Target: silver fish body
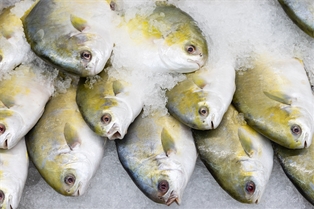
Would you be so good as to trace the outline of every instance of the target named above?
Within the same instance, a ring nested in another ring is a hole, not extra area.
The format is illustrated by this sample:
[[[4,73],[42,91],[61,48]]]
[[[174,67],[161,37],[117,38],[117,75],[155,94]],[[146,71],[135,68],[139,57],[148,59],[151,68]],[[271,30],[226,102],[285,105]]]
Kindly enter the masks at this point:
[[[207,67],[204,67],[197,71],[189,74],[187,74],[187,79],[179,83],[172,89],[167,92],[167,107],[169,112],[182,123],[194,129],[201,130],[206,130],[218,128],[224,114],[230,105],[235,89],[235,70],[229,66],[223,66],[218,69],[211,69]]]
[[[273,165],[273,150],[270,141],[266,138],[259,134],[247,125],[242,116],[238,114],[234,107],[230,106],[224,116],[220,125],[214,130],[203,131],[193,130],[193,136],[201,159],[216,180],[225,191],[236,200],[245,203],[258,203],[260,200],[270,176]]]
[[[111,22],[114,15],[110,8],[110,4],[105,0],[83,0],[66,1],[60,0],[41,0],[36,5],[25,17],[23,22],[25,31],[26,38],[30,44],[32,49],[38,56],[61,69],[74,74],[85,77],[98,74],[104,67],[111,54],[113,46],[113,41],[110,34],[111,28]]]
[[[90,87],[84,78],[81,78],[78,86],[76,100],[83,117],[86,122],[95,133],[101,136],[106,137],[111,140],[118,139],[123,139],[129,126],[140,113],[144,105],[143,96],[144,90],[136,88],[136,84],[129,83],[122,80],[117,80],[109,77],[106,70],[100,73],[97,81]]]
[[[44,108],[51,96],[54,90],[52,80],[42,74],[43,71],[34,65],[30,64],[31,65],[22,65],[18,67],[12,72],[8,78],[3,78],[0,83],[0,149],[10,149],[15,146],[20,139],[34,126],[44,112]]]
[[[242,71],[237,71],[236,82],[236,89],[233,100],[233,104],[239,112],[243,113],[246,120],[250,126],[273,141],[285,147],[292,149],[298,149],[310,146],[314,130],[314,98],[311,89],[310,83],[303,65],[298,59],[276,59],[264,57],[255,62],[255,68]]]
[[[7,150],[0,149],[0,209],[15,209],[18,207],[22,194],[27,177],[28,171],[29,160],[26,147],[25,140],[23,137],[13,149]]]
[[[181,200],[183,191],[186,186],[194,168],[197,156],[196,149],[190,129],[180,123],[170,116],[160,116],[158,113],[153,116],[151,115],[143,119],[141,115],[132,123],[124,140],[115,140],[119,158],[123,166],[134,182],[145,195],[155,202],[169,205],[175,201],[179,204]]]
[[[43,115],[37,124],[26,136],[26,142],[29,155],[41,175],[49,185],[59,193],[68,196],[78,196],[84,194],[88,187],[91,179],[95,173],[104,155],[105,144],[106,140],[96,135],[86,124],[81,115],[75,102],[76,88],[70,87],[66,93],[57,95],[50,100]]]
[[[286,13],[297,26],[305,32],[305,33],[314,38],[314,2],[311,0],[278,0],[282,7]]]

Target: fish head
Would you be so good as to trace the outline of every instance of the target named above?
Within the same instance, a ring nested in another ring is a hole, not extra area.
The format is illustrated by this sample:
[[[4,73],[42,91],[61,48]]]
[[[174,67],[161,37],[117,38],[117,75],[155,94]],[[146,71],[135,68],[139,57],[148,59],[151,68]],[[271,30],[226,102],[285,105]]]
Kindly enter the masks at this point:
[[[16,112],[9,110],[0,110],[0,148],[3,149],[10,149],[16,145],[20,139],[22,137],[20,133],[23,131],[24,125],[24,121],[22,117]]]
[[[184,38],[185,40],[178,40],[174,37],[167,37],[162,43],[159,47],[159,55],[162,62],[167,68],[174,71],[178,71],[182,73],[186,73],[195,71],[201,68],[206,63],[208,56],[207,44],[205,39],[197,38],[194,39],[189,37]],[[179,34],[173,33],[174,36]]]
[[[1,186],[0,189],[0,208],[6,209],[17,208],[19,204],[21,195],[21,192],[15,188],[13,187],[14,188],[6,187],[8,188],[3,188],[3,186]],[[19,192],[20,194],[17,193]],[[2,180],[1,183],[2,184]]]
[[[24,181],[18,178],[12,178],[8,179],[3,178],[3,176],[0,171],[0,183],[1,181],[0,190],[0,208],[7,209],[16,208],[18,207],[24,186]]]
[[[290,106],[285,105],[279,109],[276,109],[276,114],[273,114],[274,109],[272,107],[271,112],[269,115],[270,119],[273,123],[271,129],[265,131],[270,139],[279,144],[285,147],[292,149],[300,149],[305,148],[311,145],[313,133],[313,121],[310,114],[306,111],[299,107]]]
[[[271,171],[266,169],[261,162],[252,158],[244,158],[236,162],[241,168],[240,172],[231,177],[229,181],[233,181],[231,185],[233,185],[228,189],[228,193],[233,197],[239,201],[245,203],[258,203],[263,193],[267,183]]]
[[[94,131],[99,135],[106,137],[110,140],[119,139],[123,139],[123,138],[127,132],[127,130],[133,119],[133,112],[128,104],[116,97],[111,97],[106,97],[106,102],[101,110],[98,111],[94,120],[95,124]]]
[[[60,67],[68,72],[82,77],[91,76],[98,74],[104,67],[111,54],[113,44],[109,38],[105,39],[94,34],[88,33],[76,33],[74,34],[69,34],[59,37],[54,44],[50,49],[44,49],[43,56],[44,59],[57,66]]]
[[[91,169],[88,169],[90,165],[87,161],[85,156],[75,152],[65,148],[69,150],[64,150],[54,157],[49,160],[49,158],[45,161],[44,170],[39,170],[47,183],[59,193],[66,196],[79,196],[86,192],[87,185],[92,176],[92,172],[88,171]]]
[[[143,167],[143,163],[138,169],[143,178],[137,178],[138,183],[136,183],[146,196],[147,196],[152,200],[158,203],[165,204],[169,206],[174,202],[180,205],[182,195],[187,182],[184,172],[181,166],[177,163],[169,158],[164,154],[161,154],[147,161]]]

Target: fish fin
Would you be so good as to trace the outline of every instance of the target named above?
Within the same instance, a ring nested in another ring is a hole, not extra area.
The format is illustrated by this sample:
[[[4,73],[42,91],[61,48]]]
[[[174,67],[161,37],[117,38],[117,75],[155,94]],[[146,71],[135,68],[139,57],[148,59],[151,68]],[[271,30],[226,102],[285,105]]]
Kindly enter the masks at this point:
[[[39,29],[41,30],[38,30],[34,36],[35,41],[37,39],[38,40],[42,40],[44,37],[45,33],[43,29]]]
[[[203,89],[207,84],[208,86],[208,82],[206,80],[199,76],[193,76],[193,80],[194,84],[198,86],[200,89]]]
[[[113,91],[115,96],[120,93],[123,92],[124,88],[123,84],[119,81],[115,80],[116,81],[113,81],[112,85]]]
[[[248,156],[251,157],[257,154],[258,152],[258,147],[256,147],[256,142],[255,144],[253,140],[256,136],[256,132],[253,129],[248,126],[241,126],[238,130],[238,135],[240,142],[242,146],[242,147]]]
[[[7,107],[0,99],[0,109],[9,109],[9,107]]]
[[[271,99],[279,102],[284,104],[291,105],[293,100],[294,99],[290,96],[284,93],[278,91],[274,91],[268,92],[264,91],[264,94]]]
[[[71,150],[73,150],[76,146],[80,146],[81,142],[78,135],[76,130],[73,126],[68,123],[66,123],[64,127],[64,136],[67,143]]]
[[[81,32],[88,27],[87,22],[86,20],[71,14],[70,17],[71,22],[74,28]]]
[[[161,144],[162,142],[163,149],[167,156],[168,156],[172,153],[176,153],[175,141],[171,135],[167,130],[163,128],[162,132],[161,133]]]

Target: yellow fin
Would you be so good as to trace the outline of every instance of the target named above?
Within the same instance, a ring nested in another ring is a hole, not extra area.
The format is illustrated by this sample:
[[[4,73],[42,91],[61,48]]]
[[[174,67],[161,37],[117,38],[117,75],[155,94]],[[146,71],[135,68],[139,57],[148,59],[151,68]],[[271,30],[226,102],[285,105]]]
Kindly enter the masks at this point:
[[[165,129],[163,128],[161,135],[161,141],[163,148],[163,149],[167,156],[168,156],[172,153],[176,153],[175,141],[172,137],[170,133]]]
[[[113,80],[112,86],[114,94],[116,95],[122,92],[123,92],[124,88],[123,84],[119,81],[115,80],[114,82]]]
[[[259,143],[254,143],[254,138],[256,138],[258,133],[254,130],[248,126],[241,126],[238,130],[238,136],[241,144],[244,150],[249,157],[251,157],[257,154],[259,149],[258,144]]]
[[[73,126],[68,123],[66,123],[64,127],[64,136],[67,143],[71,150],[73,150],[76,146],[80,146],[81,142],[78,135],[76,130]]]
[[[264,91],[264,94],[271,99],[279,102],[284,104],[291,105],[292,103],[293,98],[290,96],[284,93],[278,91],[274,91],[268,92]]]
[[[75,28],[79,31],[81,32],[88,27],[87,25],[87,21],[81,18],[71,14],[70,17],[71,22],[74,28]]]

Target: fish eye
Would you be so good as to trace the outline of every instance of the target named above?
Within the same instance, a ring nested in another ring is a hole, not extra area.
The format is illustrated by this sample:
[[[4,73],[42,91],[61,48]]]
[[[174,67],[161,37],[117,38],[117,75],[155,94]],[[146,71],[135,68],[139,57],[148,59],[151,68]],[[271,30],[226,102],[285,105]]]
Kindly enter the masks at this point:
[[[1,124],[0,125],[0,135],[4,133],[6,130],[6,129],[5,125]]]
[[[292,134],[297,136],[300,135],[301,135],[302,131],[301,127],[298,125],[293,125],[292,127],[291,125],[291,130]]]
[[[92,56],[91,52],[86,50],[87,51],[82,51],[81,54],[81,59],[82,59],[89,62],[92,58]]]
[[[196,47],[193,45],[190,45],[186,46],[186,51],[190,54],[194,54],[196,51]]]
[[[106,125],[107,125],[111,122],[111,118],[112,119],[110,114],[109,113],[105,113],[101,118],[101,121]]]
[[[113,11],[117,10],[116,9],[116,3],[113,1],[111,1],[110,4],[110,9]]]
[[[75,183],[76,179],[74,175],[73,174],[69,174],[64,178],[64,182],[68,185],[71,186]]]
[[[169,185],[168,181],[164,180],[161,180],[158,184],[158,189],[162,194],[162,195],[166,193],[169,189]]]
[[[5,195],[3,191],[1,189],[0,192],[0,203],[3,203],[5,198]]]
[[[253,194],[255,191],[256,187],[254,182],[253,181],[249,181],[246,185],[245,189],[249,194]]]
[[[207,107],[203,106],[199,109],[199,113],[201,116],[205,116],[206,117],[209,113],[209,111]]]

